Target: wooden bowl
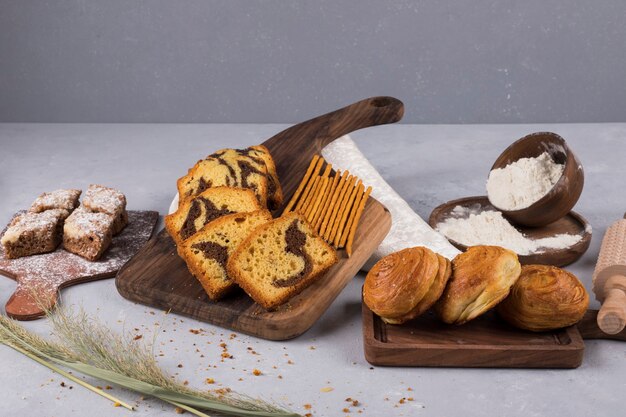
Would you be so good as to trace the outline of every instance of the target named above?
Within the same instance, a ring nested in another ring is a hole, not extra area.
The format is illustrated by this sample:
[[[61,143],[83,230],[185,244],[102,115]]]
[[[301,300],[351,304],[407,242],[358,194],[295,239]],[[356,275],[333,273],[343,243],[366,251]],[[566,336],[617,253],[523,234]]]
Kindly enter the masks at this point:
[[[565,166],[564,172],[550,191],[540,199],[526,208],[515,210],[503,210],[498,208],[509,220],[520,225],[532,227],[539,227],[547,225],[561,218],[571,211],[580,197],[584,183],[584,174],[582,165],[561,136],[551,132],[536,132],[528,135],[511,144],[496,160],[491,169],[502,168],[522,158],[528,158],[537,157],[544,152],[549,152],[554,161]]]
[[[541,252],[525,255],[518,255],[519,260],[522,265],[539,264],[550,265],[561,267],[568,265],[578,260],[588,250],[592,237],[592,230],[590,225],[584,217],[572,210],[564,216],[544,227],[533,227],[515,226],[518,230],[530,239],[539,239],[552,237],[562,233],[581,235],[580,241],[572,246],[560,249],[545,249]],[[471,211],[478,212],[492,210],[497,210],[489,201],[486,196],[475,196],[449,201],[437,207],[431,212],[428,222],[433,229],[440,223],[451,217],[456,217],[453,212],[455,207],[460,206]],[[466,245],[448,238],[449,242],[458,249],[464,252],[468,249]]]

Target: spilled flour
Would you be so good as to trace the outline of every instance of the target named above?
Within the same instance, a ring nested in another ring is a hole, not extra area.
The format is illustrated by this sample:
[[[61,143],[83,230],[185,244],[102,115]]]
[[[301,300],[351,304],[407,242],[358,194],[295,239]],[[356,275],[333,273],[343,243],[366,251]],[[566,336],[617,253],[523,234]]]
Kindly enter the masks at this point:
[[[527,237],[519,231],[504,218],[501,212],[492,210],[480,211],[480,209],[471,209],[466,207],[456,206],[452,212],[452,217],[448,218],[443,222],[437,224],[436,229],[450,239],[467,246],[484,245],[491,245],[500,246],[512,250],[520,255],[527,255],[541,253],[548,249],[564,249],[577,243],[582,239],[582,235],[560,234],[550,237],[534,240]]]
[[[495,169],[490,172],[487,183],[487,191],[490,202],[497,208],[504,210],[517,210],[529,207],[548,193],[562,176],[565,166],[554,162],[548,152],[544,152],[540,156],[532,158],[522,158],[502,168]]]

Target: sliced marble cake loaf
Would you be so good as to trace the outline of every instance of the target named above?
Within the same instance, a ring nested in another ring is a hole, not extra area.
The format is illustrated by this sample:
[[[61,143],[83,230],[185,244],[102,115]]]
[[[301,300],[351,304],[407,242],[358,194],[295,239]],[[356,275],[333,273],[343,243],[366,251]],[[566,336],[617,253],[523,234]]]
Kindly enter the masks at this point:
[[[197,233],[178,246],[178,253],[185,261],[189,270],[200,282],[211,300],[219,300],[237,285],[226,274],[226,264],[229,256],[244,239],[257,227],[272,220],[271,212],[264,210],[254,211],[254,212],[230,214],[215,220],[208,224]]]
[[[206,190],[195,197],[184,201],[180,204],[176,212],[169,215],[165,216],[165,225],[168,232],[177,244],[190,237],[211,221],[221,216],[234,213],[247,212],[263,209],[252,190],[239,188],[227,187],[214,187]]]
[[[226,149],[218,150],[207,158],[221,158],[227,161],[234,161],[242,170],[234,169],[237,174],[251,169],[262,171],[262,166],[264,163],[267,173],[267,207],[271,210],[276,210],[282,205],[284,197],[278,176],[275,163],[267,147],[263,145],[258,145],[243,149]],[[247,179],[238,177],[243,183]],[[252,167],[248,166],[250,161],[253,162]]]
[[[244,149],[222,149],[202,160],[189,170],[188,174],[178,180],[177,184],[181,201],[198,194],[208,188],[219,186],[228,186],[252,189],[263,206],[272,209],[278,208],[282,202],[283,198],[274,163],[266,148],[260,146]]]
[[[277,169],[274,161],[267,147],[263,145],[257,145],[249,148],[252,152],[256,152],[260,158],[262,158],[266,165],[268,172],[269,187],[268,208],[271,210],[278,210],[282,205],[284,198],[282,189],[277,172]]]
[[[271,310],[284,303],[312,283],[338,261],[335,250],[316,234],[303,216],[297,213],[291,212],[255,229],[230,257],[227,266],[228,276],[250,295],[256,302],[266,309]]]

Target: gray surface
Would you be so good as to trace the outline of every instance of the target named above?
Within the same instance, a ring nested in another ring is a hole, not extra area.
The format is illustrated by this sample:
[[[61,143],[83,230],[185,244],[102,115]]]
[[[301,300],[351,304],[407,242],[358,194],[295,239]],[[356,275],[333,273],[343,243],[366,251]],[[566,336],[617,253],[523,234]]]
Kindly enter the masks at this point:
[[[0,121],[73,122],[226,122],[293,123],[371,95],[394,95],[407,103],[405,123],[623,122],[626,105],[626,24],[626,4],[621,0],[588,1],[582,0],[476,1],[360,1],[201,0],[173,1],[77,0],[42,1],[0,0]]]
[[[545,370],[373,368],[363,359],[359,293],[364,277],[360,275],[353,280],[311,330],[292,342],[269,342],[242,335],[226,341],[235,359],[220,363],[220,338],[228,339],[230,331],[128,302],[119,296],[111,279],[64,289],[61,299],[65,305],[82,305],[117,331],[144,334],[143,340],[151,340],[150,332],[158,322],[156,352],[164,368],[189,381],[191,386],[213,388],[203,382],[207,376],[235,390],[280,401],[303,413],[303,404],[311,403],[314,416],[342,416],[346,396],[361,400],[363,415],[374,416],[585,416],[622,417],[626,369],[626,343],[607,341],[587,341],[583,365],[577,370]],[[281,130],[283,125],[46,125],[0,124],[0,223],[5,223],[14,211],[28,206],[38,193],[60,187],[84,187],[94,181],[121,188],[126,193],[130,209],[155,209],[164,214],[175,191],[175,179],[200,157],[219,147],[253,145]],[[621,217],[626,207],[625,184],[626,124],[597,125],[391,126],[370,129],[351,135],[381,173],[421,216],[426,217],[435,206],[450,199],[483,193],[484,181],[494,159],[512,141],[532,131],[552,130],[565,137],[586,168],[586,187],[576,208],[594,227],[592,246],[583,258],[569,268],[590,288],[591,274],[606,225]],[[0,386],[4,394],[3,410],[11,410],[11,415],[64,416],[124,416],[132,414],[77,386],[70,390],[59,385],[63,379],[7,348],[0,345]],[[152,400],[143,400],[134,416],[173,414],[171,407]],[[11,280],[0,277],[0,305],[5,303],[15,286]],[[140,396],[116,388],[112,392],[129,402],[136,401]],[[49,332],[44,320],[25,324],[46,336]],[[205,335],[193,335],[188,329],[207,329]],[[416,400],[400,405],[399,399],[410,396]],[[250,373],[256,367],[264,373],[256,378]],[[255,356],[246,351],[249,345],[261,355]],[[322,387],[334,387],[333,392],[321,392]]]

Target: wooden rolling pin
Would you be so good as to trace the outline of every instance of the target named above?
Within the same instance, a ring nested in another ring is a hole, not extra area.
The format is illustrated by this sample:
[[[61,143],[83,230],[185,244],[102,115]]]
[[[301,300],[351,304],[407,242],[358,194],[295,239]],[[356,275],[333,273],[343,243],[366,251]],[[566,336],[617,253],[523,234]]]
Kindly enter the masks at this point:
[[[618,221],[609,227],[603,239],[599,256],[593,276],[593,290],[597,299],[602,305],[597,316],[597,324],[603,332],[613,335],[622,331],[626,324],[626,213],[623,219]]]

